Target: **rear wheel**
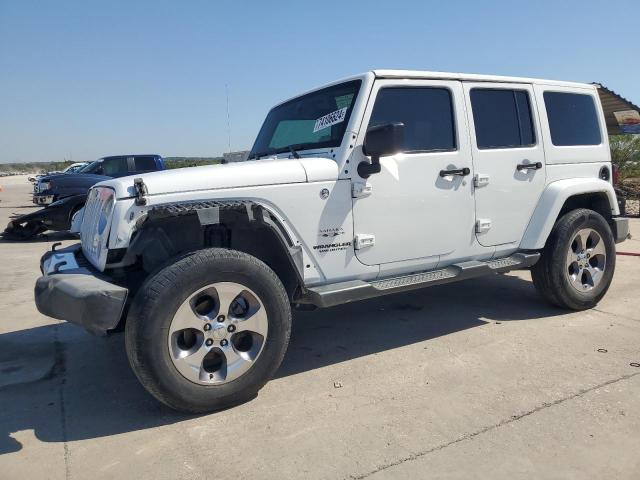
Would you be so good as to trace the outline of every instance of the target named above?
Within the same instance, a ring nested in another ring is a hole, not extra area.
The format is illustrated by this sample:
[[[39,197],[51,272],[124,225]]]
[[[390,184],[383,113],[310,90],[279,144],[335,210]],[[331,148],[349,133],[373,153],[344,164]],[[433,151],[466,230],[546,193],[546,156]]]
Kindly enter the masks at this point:
[[[532,276],[535,287],[543,297],[556,306],[577,310],[587,309],[596,305],[606,293],[612,280],[615,268],[615,244],[611,230],[605,219],[595,211],[584,209],[578,209],[565,214],[555,225],[542,252],[541,260],[532,267]]]
[[[159,400],[174,409],[192,412],[204,412],[228,407],[251,399],[276,371],[286,351],[290,334],[291,322],[290,305],[284,288],[273,271],[259,260],[243,253],[224,249],[206,249],[187,256],[157,273],[142,286],[132,305],[125,331],[127,351],[132,368],[146,389]]]

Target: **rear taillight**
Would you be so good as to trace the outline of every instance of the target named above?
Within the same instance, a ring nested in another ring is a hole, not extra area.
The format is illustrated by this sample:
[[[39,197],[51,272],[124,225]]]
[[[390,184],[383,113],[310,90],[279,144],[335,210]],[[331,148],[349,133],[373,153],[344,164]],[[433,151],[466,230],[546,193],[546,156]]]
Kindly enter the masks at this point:
[[[613,185],[618,185],[619,181],[619,169],[617,165],[613,164],[612,165],[612,181]]]

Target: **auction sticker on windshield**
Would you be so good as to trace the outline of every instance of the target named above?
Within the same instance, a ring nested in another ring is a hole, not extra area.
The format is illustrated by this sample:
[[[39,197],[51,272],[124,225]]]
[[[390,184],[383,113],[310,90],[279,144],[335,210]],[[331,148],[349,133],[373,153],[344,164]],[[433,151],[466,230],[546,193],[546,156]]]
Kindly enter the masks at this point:
[[[315,123],[313,133],[339,123],[343,122],[346,116],[347,106],[338,110],[332,112],[317,119]]]

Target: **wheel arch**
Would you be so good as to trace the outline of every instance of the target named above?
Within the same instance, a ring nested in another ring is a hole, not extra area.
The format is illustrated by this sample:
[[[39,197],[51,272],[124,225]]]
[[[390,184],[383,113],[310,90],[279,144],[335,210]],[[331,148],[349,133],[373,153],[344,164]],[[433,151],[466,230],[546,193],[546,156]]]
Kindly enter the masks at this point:
[[[304,287],[302,245],[287,227],[284,220],[269,207],[249,200],[228,201],[209,201],[170,203],[155,206],[138,222],[127,249],[119,249],[123,255],[119,258],[114,253],[114,263],[109,262],[108,268],[124,267],[139,264],[148,275],[173,259],[203,248],[218,247],[241,251],[259,259],[269,266],[281,280],[291,300],[298,296]]]
[[[613,230],[615,226],[612,217],[619,214],[619,210],[613,186],[609,182],[595,178],[578,178],[556,181],[547,185],[540,198],[523,236],[520,246],[521,249],[534,250],[543,248],[550,233],[557,220],[567,212],[579,208],[588,208],[601,214],[607,221]]]

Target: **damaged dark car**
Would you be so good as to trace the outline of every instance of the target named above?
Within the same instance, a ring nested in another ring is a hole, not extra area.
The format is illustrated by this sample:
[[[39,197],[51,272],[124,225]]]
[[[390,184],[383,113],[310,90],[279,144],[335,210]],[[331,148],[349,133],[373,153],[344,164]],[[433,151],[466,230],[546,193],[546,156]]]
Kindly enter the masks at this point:
[[[105,157],[90,163],[76,173],[70,174],[63,173],[39,178],[34,188],[33,202],[37,205],[47,205],[43,209],[24,215],[17,215],[12,218],[4,232],[3,237],[10,240],[27,240],[47,231],[65,231],[70,229],[74,217],[82,208],[85,204],[88,190],[97,183],[113,178],[134,175],[146,172],[164,170],[165,166],[161,155],[125,155]]]

